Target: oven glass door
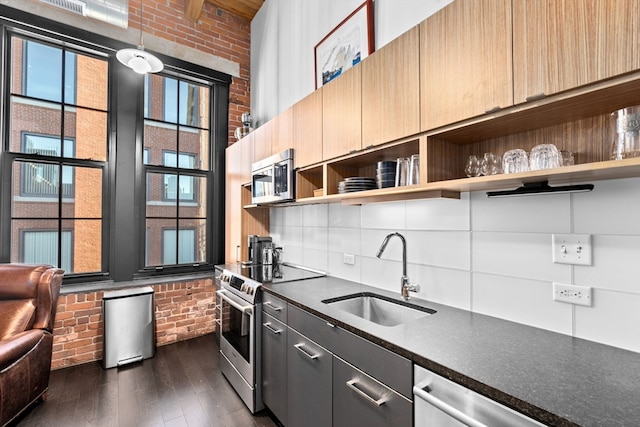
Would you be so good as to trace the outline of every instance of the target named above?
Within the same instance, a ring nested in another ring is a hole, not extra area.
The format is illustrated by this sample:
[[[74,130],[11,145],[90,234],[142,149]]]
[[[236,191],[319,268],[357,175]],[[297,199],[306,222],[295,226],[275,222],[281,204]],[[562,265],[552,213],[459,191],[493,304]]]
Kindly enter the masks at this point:
[[[273,166],[268,167],[252,173],[252,198],[259,199],[272,196],[274,195],[274,175],[273,177],[274,170]]]
[[[216,292],[220,298],[221,304],[222,319],[221,326],[221,339],[225,340],[242,358],[249,365],[253,363],[254,330],[253,321],[254,306],[233,295],[229,290],[223,290]]]

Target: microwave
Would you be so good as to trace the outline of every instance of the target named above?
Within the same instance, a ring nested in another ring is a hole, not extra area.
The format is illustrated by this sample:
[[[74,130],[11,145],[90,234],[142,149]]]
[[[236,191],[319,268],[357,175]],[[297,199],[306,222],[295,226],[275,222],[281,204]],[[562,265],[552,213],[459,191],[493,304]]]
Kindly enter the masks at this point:
[[[252,203],[257,204],[272,203],[290,201],[294,199],[294,179],[293,156],[293,149],[291,148],[252,164],[251,172],[252,180]]]

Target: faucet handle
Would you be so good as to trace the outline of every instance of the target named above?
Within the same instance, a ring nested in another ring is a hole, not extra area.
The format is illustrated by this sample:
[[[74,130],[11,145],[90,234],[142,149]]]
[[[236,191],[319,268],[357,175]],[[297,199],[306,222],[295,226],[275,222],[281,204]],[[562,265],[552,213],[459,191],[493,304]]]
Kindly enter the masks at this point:
[[[419,292],[421,288],[419,284],[407,284],[407,287],[408,291],[415,292]]]

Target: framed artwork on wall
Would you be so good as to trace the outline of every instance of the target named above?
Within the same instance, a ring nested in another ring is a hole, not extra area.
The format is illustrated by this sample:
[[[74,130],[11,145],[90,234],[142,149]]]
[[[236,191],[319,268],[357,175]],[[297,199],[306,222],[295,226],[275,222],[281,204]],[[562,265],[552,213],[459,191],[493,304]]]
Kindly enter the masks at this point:
[[[340,23],[314,47],[315,61],[315,73],[316,89],[322,86],[337,77],[348,69],[354,66],[374,51],[373,10],[373,0],[367,0]]]

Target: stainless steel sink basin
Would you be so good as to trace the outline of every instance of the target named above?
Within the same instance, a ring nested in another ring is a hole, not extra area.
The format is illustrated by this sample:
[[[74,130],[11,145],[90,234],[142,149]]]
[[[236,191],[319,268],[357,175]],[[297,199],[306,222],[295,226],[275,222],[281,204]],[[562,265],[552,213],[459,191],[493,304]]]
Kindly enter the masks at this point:
[[[377,324],[390,327],[395,326],[427,316],[437,312],[434,310],[407,302],[368,292],[353,294],[323,300],[322,302],[346,312]]]

